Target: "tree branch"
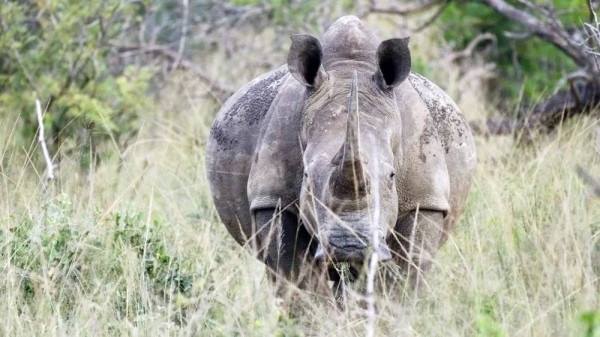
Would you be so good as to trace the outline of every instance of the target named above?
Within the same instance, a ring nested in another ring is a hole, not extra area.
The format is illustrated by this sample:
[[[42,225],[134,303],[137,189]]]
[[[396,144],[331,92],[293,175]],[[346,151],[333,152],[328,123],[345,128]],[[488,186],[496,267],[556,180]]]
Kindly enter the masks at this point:
[[[584,67],[588,65],[589,60],[586,54],[579,48],[572,45],[570,36],[563,28],[556,24],[552,25],[547,22],[541,22],[536,17],[525,11],[519,9],[507,3],[503,0],[481,0],[486,4],[500,14],[523,25],[533,34],[553,44],[571,58],[579,66]],[[544,9],[531,4],[531,6],[535,6],[540,12],[544,12]]]
[[[173,69],[177,69],[180,64],[182,59],[186,41],[189,12],[189,0],[182,0],[183,10],[183,15],[181,31],[181,35],[177,57],[174,62]]]
[[[434,14],[424,22],[417,27],[418,28],[412,29],[413,34],[414,33],[419,32],[431,25],[434,22],[440,17],[447,8],[451,2],[451,0],[445,0],[438,8]]]
[[[386,6],[378,4],[376,0],[371,0],[366,14],[375,13],[381,13],[401,15],[407,15],[419,12],[424,11],[434,6],[446,1],[447,0],[426,0],[414,2],[405,3],[400,5],[388,5]]]
[[[466,48],[461,51],[454,52],[448,55],[449,61],[454,61],[460,58],[470,57],[473,53],[476,47],[481,43],[485,41],[492,41],[494,44],[497,40],[495,35],[491,33],[484,33],[478,35],[471,41],[469,43]]]
[[[592,0],[589,0],[587,1],[588,9],[590,12],[590,22],[595,24],[598,25],[598,21],[597,17]]]
[[[223,95],[229,95],[235,92],[233,88],[223,85],[217,83],[213,80],[206,76],[204,70],[192,62],[181,57],[178,67],[192,71],[201,81],[207,85],[210,92],[215,91]],[[177,53],[163,46],[154,45],[146,46],[120,45],[112,43],[110,44],[117,48],[119,52],[136,51],[144,53],[153,53],[172,60],[176,60],[179,56]]]

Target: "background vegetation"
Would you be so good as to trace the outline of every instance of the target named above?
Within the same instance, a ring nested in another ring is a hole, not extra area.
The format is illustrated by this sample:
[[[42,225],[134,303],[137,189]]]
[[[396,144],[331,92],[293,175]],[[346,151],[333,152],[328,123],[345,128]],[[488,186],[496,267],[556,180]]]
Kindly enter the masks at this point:
[[[302,315],[292,316],[273,296],[262,265],[249,256],[227,234],[214,211],[204,172],[204,147],[211,122],[229,91],[285,61],[290,33],[309,32],[319,36],[334,18],[363,10],[368,3],[277,0],[185,1],[58,0],[48,1],[1,1],[0,8],[0,257],[1,331],[4,336],[61,335],[190,335],[243,336],[365,335],[365,316],[353,298],[346,313],[334,315],[320,303],[302,302]],[[600,177],[600,128],[594,114],[573,119],[548,135],[539,136],[526,145],[518,142],[519,134],[503,137],[476,137],[479,162],[467,209],[451,239],[441,250],[422,295],[400,303],[394,294],[378,294],[380,314],[376,329],[379,335],[460,336],[600,336],[600,201],[574,171],[578,164]],[[519,29],[476,3],[450,5],[435,25],[411,36],[415,67],[440,85],[458,102],[468,120],[477,120],[537,98],[571,67],[560,53],[537,40],[517,41],[503,37],[503,32]],[[46,185],[43,178],[45,166],[36,137],[38,127],[34,109],[35,98],[43,101],[48,142],[58,168],[55,180]],[[403,35],[420,20],[372,14],[365,18],[381,39]],[[459,63],[447,56],[463,48],[481,31],[497,35],[495,46],[486,45]],[[554,2],[571,10],[564,21],[573,26],[588,18],[576,1]]]
[[[499,14],[482,2],[451,2],[439,19],[445,27],[444,34],[444,40],[453,44],[455,48],[464,49],[479,34],[486,32],[492,33],[497,39],[487,53],[487,57],[498,67],[497,72],[498,77],[492,80],[490,89],[505,101],[512,102],[518,101],[521,96],[529,103],[538,101],[557,89],[556,85],[566,74],[573,72],[576,68],[573,61],[552,45],[536,37],[529,38],[527,32],[516,22]],[[573,38],[583,42],[584,36],[582,30],[583,22],[588,22],[590,14],[587,5],[587,0],[555,0],[551,2],[557,10],[557,16],[561,21],[573,34]],[[517,0],[510,4],[520,4]]]

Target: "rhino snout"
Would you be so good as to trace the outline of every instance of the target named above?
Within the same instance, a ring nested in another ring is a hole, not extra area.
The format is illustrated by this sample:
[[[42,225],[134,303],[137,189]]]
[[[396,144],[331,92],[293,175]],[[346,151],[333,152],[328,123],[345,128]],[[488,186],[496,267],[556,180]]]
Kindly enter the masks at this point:
[[[368,257],[371,250],[370,247],[362,245],[351,245],[337,246],[331,243],[326,246],[319,245],[314,257],[315,261],[325,261],[334,263],[343,262],[363,262]],[[383,244],[380,244],[377,251],[379,261],[391,260],[391,254],[389,248]]]

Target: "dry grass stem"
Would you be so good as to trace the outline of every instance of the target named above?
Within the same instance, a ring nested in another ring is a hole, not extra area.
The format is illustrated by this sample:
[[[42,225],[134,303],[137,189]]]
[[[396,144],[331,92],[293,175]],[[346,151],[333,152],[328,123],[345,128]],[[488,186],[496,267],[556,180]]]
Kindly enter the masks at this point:
[[[46,165],[46,170],[44,182],[45,186],[54,179],[54,170],[55,168],[53,163],[45,140],[45,136],[43,116],[41,104],[39,100],[40,99],[36,99],[36,113],[38,121],[39,126],[38,137],[38,141],[42,149],[42,150]]]

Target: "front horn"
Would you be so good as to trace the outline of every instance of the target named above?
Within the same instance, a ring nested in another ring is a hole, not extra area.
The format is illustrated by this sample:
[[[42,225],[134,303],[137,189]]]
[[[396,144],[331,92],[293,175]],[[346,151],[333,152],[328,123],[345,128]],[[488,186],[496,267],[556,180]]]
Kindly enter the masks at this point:
[[[363,164],[360,158],[360,141],[359,118],[359,109],[357,89],[357,73],[354,69],[348,105],[348,118],[345,139],[343,144],[337,157],[341,159],[335,172],[335,189],[337,195],[348,196],[353,195],[357,200],[366,194],[366,183],[364,173]]]

